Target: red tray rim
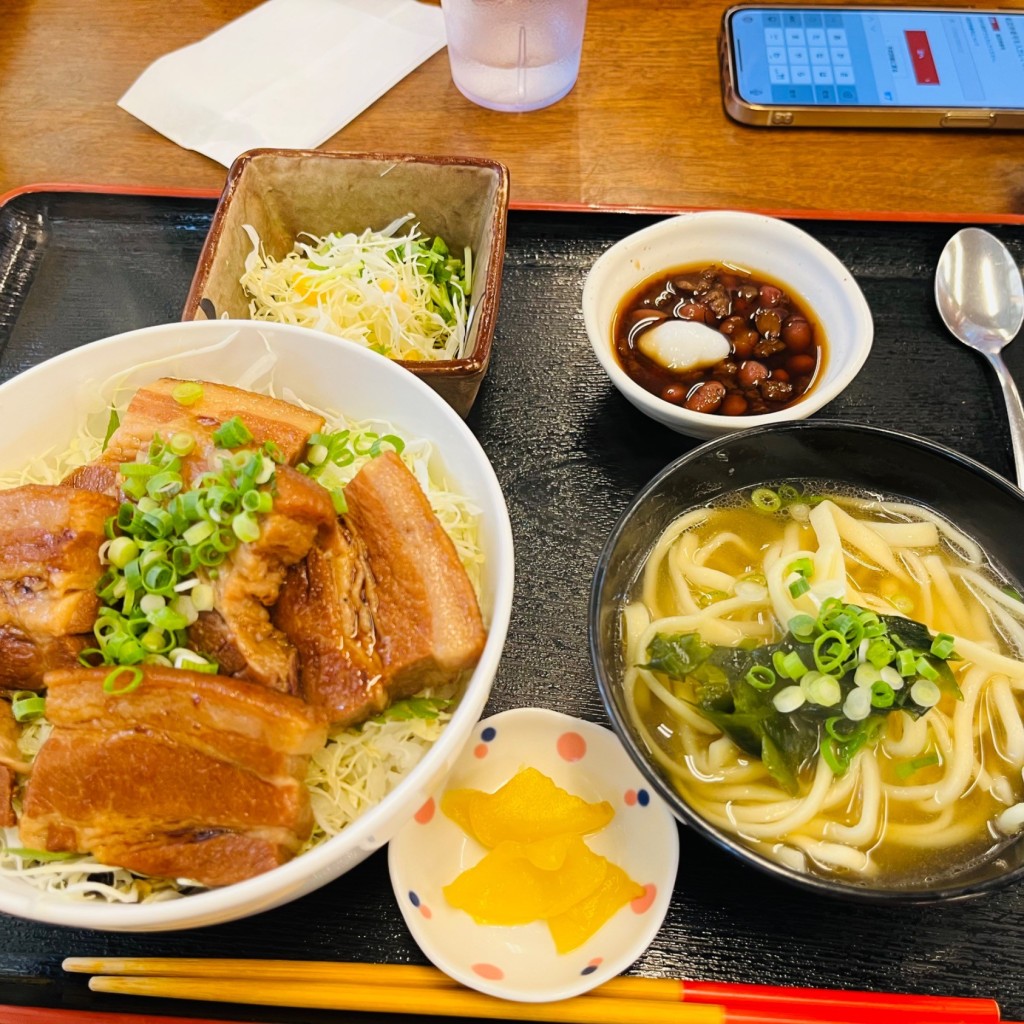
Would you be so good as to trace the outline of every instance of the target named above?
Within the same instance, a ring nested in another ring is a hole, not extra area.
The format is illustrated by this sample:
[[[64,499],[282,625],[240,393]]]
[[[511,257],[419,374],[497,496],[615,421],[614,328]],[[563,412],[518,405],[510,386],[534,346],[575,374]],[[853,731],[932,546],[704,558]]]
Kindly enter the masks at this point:
[[[1004,213],[905,211],[834,210],[755,206],[743,208],[751,212],[792,220],[815,220],[881,222],[913,222],[995,224],[1024,224],[1024,214]],[[219,199],[222,189],[126,185],[106,183],[36,182],[17,187],[0,194],[0,208],[21,195],[45,192],[181,198]],[[508,206],[513,210],[603,214],[616,213],[642,215],[669,215],[723,207],[626,204],[536,203],[512,200]]]

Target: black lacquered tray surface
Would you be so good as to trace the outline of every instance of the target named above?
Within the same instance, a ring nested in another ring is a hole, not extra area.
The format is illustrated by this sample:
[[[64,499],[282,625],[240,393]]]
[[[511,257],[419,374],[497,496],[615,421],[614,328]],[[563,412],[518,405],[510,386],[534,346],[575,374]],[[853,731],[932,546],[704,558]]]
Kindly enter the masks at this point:
[[[655,425],[622,399],[605,378],[586,340],[580,309],[581,286],[590,263],[611,243],[651,220],[637,215],[511,212],[501,305],[491,369],[468,421],[496,467],[516,534],[517,578],[512,626],[487,713],[522,706],[542,706],[607,724],[587,656],[586,607],[592,574],[605,537],[633,494],[666,463],[699,443]],[[701,979],[995,997],[1008,1019],[1024,1018],[1024,886],[971,901],[937,906],[890,908],[824,900],[765,878],[683,828],[681,865],[670,913],[655,942],[633,968],[634,973]],[[153,196],[42,192],[20,194],[0,209],[0,381],[70,347],[141,326],[177,320],[213,211],[213,200]],[[875,316],[876,346],[856,382],[816,416],[881,425],[948,444],[1004,475],[1013,475],[1009,439],[1000,393],[983,360],[949,338],[933,306],[933,269],[943,244],[961,224],[809,221],[799,223],[845,261],[862,287]],[[151,935],[110,934],[48,927],[0,915],[0,1002],[311,1024],[338,1020],[334,1013],[101,997],[59,968],[65,955],[235,956],[423,963],[393,900],[383,850],[352,872],[308,897],[247,920],[200,930]],[[1024,225],[990,225],[1024,264]],[[1006,350],[1011,372],[1024,383],[1024,343]]]

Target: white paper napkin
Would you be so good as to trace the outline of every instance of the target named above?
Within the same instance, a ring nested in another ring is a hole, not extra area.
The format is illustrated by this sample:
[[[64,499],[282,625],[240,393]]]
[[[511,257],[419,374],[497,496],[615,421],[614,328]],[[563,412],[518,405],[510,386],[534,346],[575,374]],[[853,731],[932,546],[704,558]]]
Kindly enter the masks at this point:
[[[441,9],[411,0],[269,0],[198,43],[170,53],[151,64],[121,98],[118,105],[186,149],[195,150],[227,166],[243,151],[259,147],[313,148],[325,141],[446,43]]]

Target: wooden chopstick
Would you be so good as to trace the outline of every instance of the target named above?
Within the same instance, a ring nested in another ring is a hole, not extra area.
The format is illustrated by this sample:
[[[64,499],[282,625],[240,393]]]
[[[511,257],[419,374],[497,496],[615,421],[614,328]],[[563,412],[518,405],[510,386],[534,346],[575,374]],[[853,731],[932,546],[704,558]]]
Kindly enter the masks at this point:
[[[92,976],[88,984],[92,991],[182,999],[332,1010],[546,1022],[550,1024],[734,1024],[720,1006],[697,1004],[688,1005],[644,1000],[573,998],[551,1003],[513,1002],[462,988],[450,989],[353,985],[340,982],[269,980],[253,976],[247,978]]]
[[[651,1014],[657,1002],[670,1006],[675,1024],[683,1024],[679,1003],[692,1007],[701,1005],[724,1009],[726,1020],[830,1021],[836,1024],[914,1024],[929,1020],[939,1024],[988,1024],[999,1020],[999,1006],[991,999],[928,996],[686,981],[632,977],[612,979],[583,996],[548,1005],[541,1019],[553,1020],[549,1007],[599,1000],[604,1006],[598,1019],[613,1024],[609,1013],[611,1000],[635,1004],[618,1008],[628,1020],[634,1012],[654,1024]],[[396,1012],[417,1012],[407,1004],[416,1002],[422,1012],[443,1015],[444,1011],[434,1008],[453,994],[474,996],[458,983],[434,968],[411,965],[227,959],[151,958],[66,958],[64,970],[150,980],[257,979],[280,986],[316,986],[315,998],[331,998],[321,985],[339,985],[351,996],[358,989],[369,990],[376,1001],[374,1008],[384,1010],[378,1000],[383,990],[392,990],[403,1004]],[[507,1008],[518,1005],[482,996],[505,1009],[492,1015],[512,1019],[538,1019],[515,1015]],[[96,990],[113,991],[114,977],[90,981]],[[295,998],[281,987],[275,990],[277,999]],[[270,1005],[303,1005],[308,1004],[274,1002]],[[558,1020],[591,1019],[572,1016]],[[473,1009],[477,1016],[488,1015]]]

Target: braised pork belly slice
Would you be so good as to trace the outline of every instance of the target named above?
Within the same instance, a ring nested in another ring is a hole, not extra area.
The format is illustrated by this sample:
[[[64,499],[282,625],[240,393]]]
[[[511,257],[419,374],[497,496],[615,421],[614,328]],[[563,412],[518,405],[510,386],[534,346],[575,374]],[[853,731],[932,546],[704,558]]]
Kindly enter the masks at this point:
[[[28,485],[0,491],[0,687],[40,689],[45,670],[74,664],[94,623],[99,606],[94,587],[104,572],[99,559],[106,518],[117,513],[117,501],[102,494],[60,486]]]
[[[267,442],[276,444],[284,461],[294,465],[303,454],[310,434],[322,430],[324,417],[288,402],[226,385],[197,381],[202,390],[201,398],[186,406],[173,397],[174,389],[184,382],[173,378],[162,378],[136,391],[103,454],[93,463],[72,471],[64,481],[69,486],[116,494],[120,484],[117,468],[120,463],[136,461],[140,454],[145,454],[156,434],[165,440],[180,432],[190,433],[197,441],[193,454],[184,460],[185,478],[191,481],[209,468],[209,458],[214,449],[213,434],[224,422],[237,415],[253,435],[252,445],[257,448]]]
[[[410,696],[425,688],[449,683],[477,663],[487,638],[473,588],[453,546],[414,476],[394,453],[389,452],[369,461],[345,488],[348,510],[339,527],[322,537],[304,564],[290,571],[273,618],[300,652],[302,690],[308,701],[323,707],[333,723],[351,724],[365,719],[396,699]]]
[[[364,542],[377,591],[376,630],[387,690],[393,700],[411,695],[426,687],[450,683],[462,672],[475,666],[484,648],[486,634],[474,590],[451,539],[446,534],[414,476],[394,453],[388,452],[368,462],[346,487],[347,521]]]
[[[16,824],[16,817],[13,805],[13,799],[16,788],[18,773],[25,774],[32,768],[25,760],[18,746],[20,729],[14,718],[11,704],[4,700],[0,700],[0,826],[9,827]]]
[[[138,454],[147,450],[155,435],[167,439],[177,432],[190,432],[197,440],[197,457],[205,457],[214,446],[213,434],[225,421],[238,416],[253,435],[253,446],[257,447],[269,441],[277,445],[285,462],[293,465],[304,452],[310,434],[322,430],[324,417],[282,400],[221,384],[197,382],[203,391],[201,397],[192,404],[183,405],[173,397],[174,389],[184,382],[173,378],[162,378],[137,390],[104,452],[104,462],[132,462]]]
[[[102,689],[109,668],[59,671],[47,675],[47,716],[54,727],[35,759],[19,824],[22,843],[33,848],[93,854],[101,862],[148,874],[191,879],[208,886],[228,884],[258,874],[292,857],[311,832],[312,820],[304,778],[310,754],[325,744],[326,732],[314,710],[299,699],[234,679],[147,665],[140,686],[128,694],[108,694]]]
[[[298,652],[288,638],[272,624],[269,609],[277,600],[288,569],[305,558],[312,547],[319,530],[330,528],[337,519],[329,492],[319,484],[285,465],[277,468],[273,510],[260,518],[260,536],[256,541],[238,544],[214,578],[214,611],[201,613],[198,621],[188,628],[190,644],[199,652],[217,661],[223,673],[244,678],[285,693],[298,693]]]
[[[387,708],[389,697],[383,681],[383,666],[376,647],[373,617],[377,607],[375,586],[364,545],[343,520],[336,520],[327,531],[323,531],[305,559],[290,570],[272,614],[273,621],[299,649],[301,690],[307,702],[328,710],[332,723],[347,726],[364,720]]]

